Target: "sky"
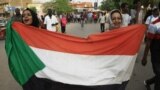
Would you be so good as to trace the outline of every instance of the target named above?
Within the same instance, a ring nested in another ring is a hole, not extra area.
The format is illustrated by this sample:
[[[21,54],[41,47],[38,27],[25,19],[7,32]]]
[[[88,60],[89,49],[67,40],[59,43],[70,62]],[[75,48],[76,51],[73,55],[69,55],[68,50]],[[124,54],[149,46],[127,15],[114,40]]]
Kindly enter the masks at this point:
[[[71,1],[79,2],[77,1],[84,2],[97,2],[98,1],[98,5],[100,5],[103,0],[73,0]]]

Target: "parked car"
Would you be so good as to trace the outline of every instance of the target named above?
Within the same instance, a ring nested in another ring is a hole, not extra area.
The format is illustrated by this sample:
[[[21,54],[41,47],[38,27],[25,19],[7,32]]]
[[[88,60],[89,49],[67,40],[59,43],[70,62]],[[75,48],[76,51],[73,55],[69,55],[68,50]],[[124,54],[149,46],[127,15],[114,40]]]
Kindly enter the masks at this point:
[[[5,31],[6,27],[5,26],[7,22],[4,18],[0,18],[0,40],[5,39]]]

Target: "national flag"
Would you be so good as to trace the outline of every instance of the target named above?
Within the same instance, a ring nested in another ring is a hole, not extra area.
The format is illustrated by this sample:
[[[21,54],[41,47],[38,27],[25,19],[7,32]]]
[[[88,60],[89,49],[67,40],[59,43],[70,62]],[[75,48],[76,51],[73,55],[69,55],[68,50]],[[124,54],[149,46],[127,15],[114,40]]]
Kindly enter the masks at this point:
[[[146,28],[144,25],[133,25],[128,27],[124,27],[110,31],[99,34],[90,35],[86,38],[82,38],[63,34],[49,31],[37,28],[32,26],[28,26],[18,22],[14,22],[13,24],[9,23],[7,27],[6,35],[6,52],[8,56],[10,70],[14,77],[20,85],[26,84],[29,79],[34,75],[38,78],[45,78],[53,81],[71,85],[78,85],[90,87],[91,86],[116,85],[120,85],[124,82],[130,79],[135,62]]]

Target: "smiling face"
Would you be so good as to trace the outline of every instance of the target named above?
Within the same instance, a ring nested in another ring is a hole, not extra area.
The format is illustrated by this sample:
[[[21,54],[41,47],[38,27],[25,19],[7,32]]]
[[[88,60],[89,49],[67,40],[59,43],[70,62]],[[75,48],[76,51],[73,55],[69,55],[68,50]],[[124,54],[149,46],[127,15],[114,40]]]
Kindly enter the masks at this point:
[[[111,14],[111,18],[114,28],[120,28],[122,23],[122,17],[120,13],[118,12],[114,12]]]
[[[22,15],[22,19],[24,24],[28,25],[32,25],[33,20],[31,12],[29,10],[25,10]]]

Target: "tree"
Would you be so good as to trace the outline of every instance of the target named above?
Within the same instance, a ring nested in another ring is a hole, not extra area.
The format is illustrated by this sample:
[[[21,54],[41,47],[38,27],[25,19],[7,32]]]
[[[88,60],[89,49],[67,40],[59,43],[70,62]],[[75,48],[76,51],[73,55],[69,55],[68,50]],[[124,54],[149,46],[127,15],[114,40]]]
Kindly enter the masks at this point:
[[[56,4],[55,7],[55,11],[57,11],[59,13],[67,13],[73,11],[72,7],[69,5],[69,1],[67,0],[58,0],[54,3]]]
[[[69,5],[69,0],[53,0],[49,2],[47,2],[44,4],[43,5],[44,9],[42,10],[45,12],[48,10],[46,9],[51,9],[56,11],[56,12],[60,14],[61,13],[67,13],[73,11],[72,7]]]
[[[37,11],[36,7],[28,7],[35,12],[36,14],[37,12]]]
[[[52,0],[52,1],[44,3],[43,6],[43,12],[45,12],[46,13],[48,9],[50,9],[54,10],[56,5],[55,4],[56,0]]]
[[[101,10],[106,10],[111,9],[111,10],[115,8],[119,8],[120,4],[124,2],[128,3],[130,8],[133,8],[134,6],[133,2],[135,1],[139,1],[137,0],[103,0],[102,5],[100,7]],[[150,4],[155,4],[156,5],[157,4],[159,0],[138,0],[142,2],[142,4],[145,8]]]
[[[102,3],[100,7],[101,10],[110,10],[114,9],[119,8],[119,2],[116,2],[116,0],[111,1],[113,0],[105,0],[103,1],[102,2]]]

